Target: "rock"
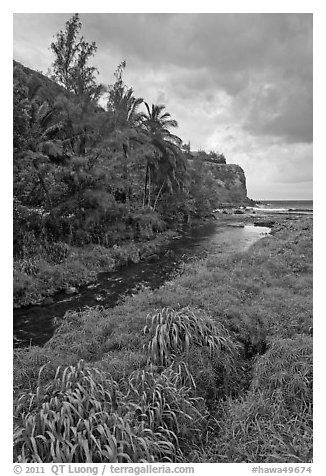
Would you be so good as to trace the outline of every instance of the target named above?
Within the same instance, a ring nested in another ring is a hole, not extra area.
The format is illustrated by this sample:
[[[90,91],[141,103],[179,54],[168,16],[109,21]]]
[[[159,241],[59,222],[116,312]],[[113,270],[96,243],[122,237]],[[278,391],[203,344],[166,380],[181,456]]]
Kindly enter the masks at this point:
[[[262,221],[258,221],[254,222],[254,226],[271,227],[275,224],[275,221],[267,220],[260,220]]]
[[[78,292],[77,288],[72,286],[71,287],[67,287],[65,290],[65,293],[68,294],[74,294]]]
[[[243,223],[229,223],[228,226],[239,228],[244,228],[245,226],[245,224]]]
[[[149,256],[148,260],[151,261],[155,261],[159,260],[159,256],[157,254],[153,254]]]

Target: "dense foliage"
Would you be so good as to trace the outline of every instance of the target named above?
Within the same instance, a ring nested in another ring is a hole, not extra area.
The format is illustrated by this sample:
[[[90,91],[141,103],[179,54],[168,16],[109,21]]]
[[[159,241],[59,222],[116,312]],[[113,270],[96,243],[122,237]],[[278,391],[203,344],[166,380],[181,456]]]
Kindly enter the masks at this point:
[[[72,246],[83,246],[90,243],[105,246],[111,246],[124,240],[137,239],[160,230],[172,222],[188,220],[193,216],[203,216],[217,206],[218,198],[211,190],[212,175],[202,162],[204,151],[192,167],[188,162],[190,151],[173,131],[178,125],[162,105],[149,105],[141,98],[136,97],[133,90],[124,83],[123,74],[126,64],[124,60],[115,71],[115,83],[107,86],[96,83],[97,69],[88,64],[97,51],[96,43],[88,43],[80,33],[82,25],[76,13],[66,24],[65,29],[57,34],[50,47],[55,57],[48,78],[14,61],[14,236],[15,242],[14,251],[16,258],[27,259],[37,251],[44,253],[55,243],[63,243]],[[211,152],[205,159],[218,163],[225,163],[224,155]]]

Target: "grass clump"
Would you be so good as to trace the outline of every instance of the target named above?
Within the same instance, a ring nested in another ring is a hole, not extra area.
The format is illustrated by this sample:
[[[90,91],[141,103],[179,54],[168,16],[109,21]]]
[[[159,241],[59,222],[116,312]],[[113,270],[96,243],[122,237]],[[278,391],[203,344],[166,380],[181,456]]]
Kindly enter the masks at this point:
[[[136,410],[148,427],[155,432],[159,431],[168,436],[174,444],[178,451],[179,457],[183,455],[181,448],[183,446],[189,445],[190,441],[199,437],[203,431],[207,414],[204,402],[202,398],[194,396],[193,389],[184,384],[182,373],[180,367],[177,372],[171,366],[159,373],[152,367],[132,373],[128,380],[129,389],[127,397],[136,402]]]
[[[183,382],[192,387],[209,403],[211,399],[216,397],[220,389],[224,392],[229,392],[228,386],[231,374],[235,377],[237,370],[238,347],[231,338],[227,330],[222,324],[215,322],[203,311],[193,309],[188,306],[177,310],[170,308],[164,308],[147,317],[147,322],[143,332],[149,336],[149,341],[146,347],[149,362],[160,367],[167,367],[171,365],[183,375]]]
[[[53,379],[45,385],[41,385],[42,366],[36,391],[21,395],[16,402],[15,410],[14,449],[14,460],[21,463],[52,462],[104,462],[120,463],[124,462],[183,461],[183,455],[177,435],[185,433],[190,421],[198,430],[198,421],[204,418],[196,407],[200,400],[189,396],[189,389],[179,386],[179,376],[171,368],[158,375],[154,371],[134,372],[125,384],[124,393],[117,382],[108,374],[94,367],[87,366],[82,360],[77,365],[63,368],[59,366]]]
[[[153,316],[149,316],[151,322],[144,329],[144,334],[149,333],[151,337],[148,347],[151,361],[155,364],[164,366],[170,364],[178,354],[185,352],[189,352],[191,345],[197,345],[201,347],[208,347],[211,358],[214,354],[218,354],[224,349],[228,350],[231,355],[234,349],[225,329],[221,326],[217,326],[206,316],[194,312],[189,306],[178,310],[166,308],[156,312]]]
[[[268,463],[284,462],[295,463],[307,463],[312,462],[312,337],[299,335],[291,339],[283,339],[273,342],[268,350],[264,355],[257,358],[253,368],[253,378],[248,392],[237,399],[228,398],[223,407],[222,417],[211,434],[211,447],[205,446],[193,454],[193,461],[204,460],[208,462],[244,462],[255,463],[259,462]]]
[[[263,391],[266,395],[271,397],[276,393],[281,393],[282,399],[287,409],[295,415],[305,413],[312,414],[313,361],[312,360],[312,338],[308,336],[300,335],[292,339],[283,339],[274,341],[266,353],[262,357],[257,360],[253,370],[253,376],[251,385],[252,391]]]

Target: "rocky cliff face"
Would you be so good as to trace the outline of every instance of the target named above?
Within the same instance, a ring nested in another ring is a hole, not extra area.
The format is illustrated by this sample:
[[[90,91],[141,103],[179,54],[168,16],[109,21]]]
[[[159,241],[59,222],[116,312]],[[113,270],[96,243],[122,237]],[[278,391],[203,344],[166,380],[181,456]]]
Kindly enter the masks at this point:
[[[244,204],[248,202],[247,194],[246,179],[244,171],[239,165],[231,164],[213,164],[207,162],[206,165],[211,171],[216,182],[217,192],[218,197],[221,204]]]
[[[246,178],[243,170],[239,165],[231,164],[223,164],[213,163],[206,160],[201,161],[201,166],[211,173],[211,178],[213,182],[214,194],[216,198],[216,208],[223,206],[236,206],[249,204],[251,201],[247,196]],[[190,167],[192,167],[196,164],[196,159],[188,159]]]

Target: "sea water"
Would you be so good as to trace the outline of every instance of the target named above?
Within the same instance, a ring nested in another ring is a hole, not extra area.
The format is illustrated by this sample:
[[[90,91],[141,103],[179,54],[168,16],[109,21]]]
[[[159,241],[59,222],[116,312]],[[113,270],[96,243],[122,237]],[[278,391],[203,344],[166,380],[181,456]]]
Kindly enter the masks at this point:
[[[252,209],[255,210],[278,213],[288,213],[313,214],[313,200],[260,200],[262,201],[257,201],[257,205]]]

